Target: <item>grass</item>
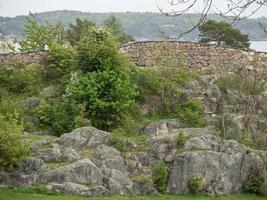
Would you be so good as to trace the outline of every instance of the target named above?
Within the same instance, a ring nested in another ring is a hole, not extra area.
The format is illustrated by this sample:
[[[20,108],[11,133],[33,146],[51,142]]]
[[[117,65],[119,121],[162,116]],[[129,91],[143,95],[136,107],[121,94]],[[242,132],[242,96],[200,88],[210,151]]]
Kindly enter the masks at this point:
[[[243,195],[231,196],[219,197],[197,196],[175,196],[165,195],[155,196],[125,197],[121,196],[103,197],[86,197],[70,196],[59,194],[50,193],[45,190],[45,188],[41,187],[36,187],[32,188],[21,188],[13,189],[15,188],[5,189],[0,189],[0,199],[3,200],[167,200],[165,199],[172,200],[266,200],[267,198],[266,196],[251,196]]]

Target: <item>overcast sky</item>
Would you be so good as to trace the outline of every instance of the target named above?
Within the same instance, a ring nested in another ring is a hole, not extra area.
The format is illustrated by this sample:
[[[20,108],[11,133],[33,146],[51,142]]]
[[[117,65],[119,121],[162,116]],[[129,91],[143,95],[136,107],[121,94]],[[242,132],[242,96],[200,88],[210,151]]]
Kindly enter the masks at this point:
[[[167,0],[0,0],[0,16],[6,16],[13,17],[19,15],[24,15],[29,13],[29,11],[34,12],[40,12],[58,10],[75,10],[87,12],[115,12],[138,11],[142,12],[147,11],[158,12],[158,5],[166,10],[172,9],[166,3]],[[252,17],[258,17],[263,16],[267,17],[267,7],[263,7]],[[224,7],[226,0],[214,0],[219,8]]]

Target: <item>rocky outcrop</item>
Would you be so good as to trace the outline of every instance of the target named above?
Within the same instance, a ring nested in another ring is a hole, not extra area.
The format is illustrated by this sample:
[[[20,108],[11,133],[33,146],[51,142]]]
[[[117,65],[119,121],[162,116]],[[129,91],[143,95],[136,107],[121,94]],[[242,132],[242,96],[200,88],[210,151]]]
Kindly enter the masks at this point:
[[[206,194],[221,195],[241,193],[243,185],[249,175],[252,168],[260,168],[265,180],[265,186],[267,183],[267,152],[263,151],[254,151],[233,140],[223,140],[212,134],[211,130],[206,128],[198,129],[188,129],[182,128],[174,129],[169,133],[155,137],[151,136],[148,141],[143,141],[150,148],[146,151],[133,151],[121,152],[108,145],[107,141],[110,133],[98,130],[92,127],[83,127],[62,135],[59,139],[55,137],[47,136],[39,136],[38,140],[32,143],[30,150],[34,153],[34,157],[25,159],[17,169],[12,172],[2,184],[17,186],[46,185],[49,190],[55,192],[62,192],[68,194],[75,194],[84,196],[121,195],[145,195],[153,193],[157,193],[152,181],[154,165],[163,159],[168,169],[169,173],[167,192],[171,194],[185,194],[189,193],[188,182],[189,178],[196,176],[200,177],[203,183],[203,187],[202,192]],[[182,129],[187,140],[183,146],[177,146],[177,137],[181,132]],[[31,134],[27,133],[24,139],[31,141],[38,136],[31,137]],[[176,127],[180,126],[176,121]]]

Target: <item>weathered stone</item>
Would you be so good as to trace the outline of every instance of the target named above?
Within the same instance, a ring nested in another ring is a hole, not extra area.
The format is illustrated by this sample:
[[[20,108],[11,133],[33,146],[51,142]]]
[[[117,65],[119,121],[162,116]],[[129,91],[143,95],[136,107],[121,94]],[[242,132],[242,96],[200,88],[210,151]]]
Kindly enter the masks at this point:
[[[102,186],[98,186],[91,188],[89,188],[85,185],[78,184],[70,182],[67,182],[62,184],[52,183],[47,186],[48,190],[53,192],[64,193],[73,195],[90,196],[102,196],[108,194],[108,191]]]
[[[181,127],[181,123],[179,122],[175,119],[165,119],[167,120],[162,120],[153,122],[145,127],[144,132],[150,134],[151,136],[155,136],[156,134],[157,129],[159,128],[162,123],[167,124],[167,126],[169,129],[169,133],[172,133],[172,129],[176,129]]]
[[[46,162],[73,162],[78,160],[81,159],[80,156],[74,149],[66,147],[54,147],[51,149],[49,149],[40,156],[40,158],[44,160]]]
[[[122,171],[114,169],[112,169],[106,171],[106,176],[108,179],[107,183],[108,187],[109,190],[111,194],[119,194],[121,195],[132,194],[133,184],[132,180],[124,173]]]
[[[90,160],[86,159],[84,159],[76,162],[59,168],[54,170],[49,171],[43,174],[42,175],[38,180],[39,183],[45,184],[54,182],[61,183],[68,182],[72,182],[80,184],[90,184],[88,183],[100,185],[103,184],[103,179],[104,177],[100,169],[98,169],[96,165]]]
[[[93,127],[82,127],[84,128],[79,128],[74,130],[70,133],[68,133],[61,135],[60,139],[63,146],[74,148],[89,147],[95,147],[99,145],[107,143],[108,139],[108,137],[110,133],[103,131],[97,129]]]
[[[152,187],[152,183],[150,183],[146,180],[136,180],[135,182],[134,180],[133,189],[133,193],[136,195],[148,195],[154,193],[156,193],[156,190]]]
[[[36,97],[29,97],[31,98],[27,98],[24,102],[24,106],[27,108],[31,108],[30,109],[36,108],[40,105],[41,99],[42,98]]]
[[[42,91],[42,93],[45,97],[50,98],[57,97],[58,96],[58,92],[55,87],[51,86],[50,87],[44,88]]]
[[[190,139],[185,145],[186,148],[195,148],[194,151],[187,151],[176,155],[170,173],[170,178],[168,184],[168,192],[176,194],[186,194],[189,192],[187,183],[189,178],[193,176],[197,176],[201,177],[204,185],[203,192],[210,194],[220,195],[238,193],[242,192],[242,185],[246,179],[251,168],[259,166],[263,169],[263,173],[267,173],[265,168],[266,164],[266,154],[263,158],[257,154],[246,154],[245,146],[231,140],[227,140],[221,143],[215,136],[200,136],[202,137]],[[267,181],[267,176],[264,180]],[[201,150],[202,148],[206,150]]]
[[[24,160],[18,168],[10,174],[10,184],[14,186],[26,186],[33,185],[37,183],[37,180],[42,173],[46,170],[46,166],[43,160],[36,158],[30,158],[25,160]]]

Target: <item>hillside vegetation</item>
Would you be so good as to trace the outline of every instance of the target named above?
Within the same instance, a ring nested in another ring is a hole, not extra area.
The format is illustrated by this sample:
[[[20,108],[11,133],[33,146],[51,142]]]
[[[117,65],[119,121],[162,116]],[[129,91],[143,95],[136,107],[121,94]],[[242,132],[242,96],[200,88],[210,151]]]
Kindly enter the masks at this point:
[[[71,23],[75,22],[76,18],[86,19],[94,21],[98,26],[102,26],[105,19],[109,18],[112,15],[116,16],[122,23],[123,27],[127,33],[133,36],[138,39],[149,39],[151,40],[160,39],[163,37],[177,38],[175,31],[179,31],[188,30],[192,23],[194,24],[198,19],[198,15],[193,14],[188,16],[186,15],[176,18],[167,17],[157,13],[136,13],[132,12],[122,13],[86,13],[75,11],[55,11],[51,12],[37,13],[37,19],[39,23],[43,23],[46,21],[50,23],[59,23],[66,27]],[[250,18],[252,19],[246,19],[239,22],[235,26],[245,33],[249,33],[250,39],[255,40],[266,40],[267,36],[260,27],[259,22],[263,24],[267,24],[267,18],[260,18],[256,19]],[[3,31],[7,34],[13,34],[16,36],[20,36],[25,22],[25,16],[18,16],[13,18],[4,17],[0,17],[0,26]],[[198,34],[197,30],[184,36],[184,39],[190,40],[194,40],[198,39]],[[214,16],[210,16],[210,19],[219,19],[218,17]]]
[[[140,67],[133,64],[126,55],[119,52],[119,43],[132,40],[124,31],[118,19],[113,17],[108,20],[103,28],[98,28],[95,23],[84,19],[78,19],[65,30],[59,25],[37,22],[34,15],[29,15],[23,31],[23,38],[17,39],[20,51],[46,51],[46,57],[39,63],[2,63],[0,73],[0,186],[26,186],[12,190],[7,187],[0,190],[0,198],[39,199],[72,199],[65,196],[47,196],[48,194],[61,193],[93,197],[104,196],[113,199],[128,199],[127,195],[158,195],[158,196],[136,197],[136,199],[213,199],[213,197],[197,196],[202,195],[222,196],[221,199],[261,199],[255,196],[222,197],[226,195],[245,193],[259,195],[267,195],[267,156],[266,152],[267,144],[267,107],[264,60],[258,63],[249,59],[249,68],[237,62],[232,73],[218,71],[214,68],[202,70],[186,63],[186,54],[178,53],[169,42],[161,42],[159,46],[155,46],[153,55],[156,62],[150,66]],[[159,196],[162,194],[194,194],[194,197]],[[112,195],[126,195],[117,198]],[[237,51],[249,54],[254,52]],[[77,200],[83,197],[72,197]]]

